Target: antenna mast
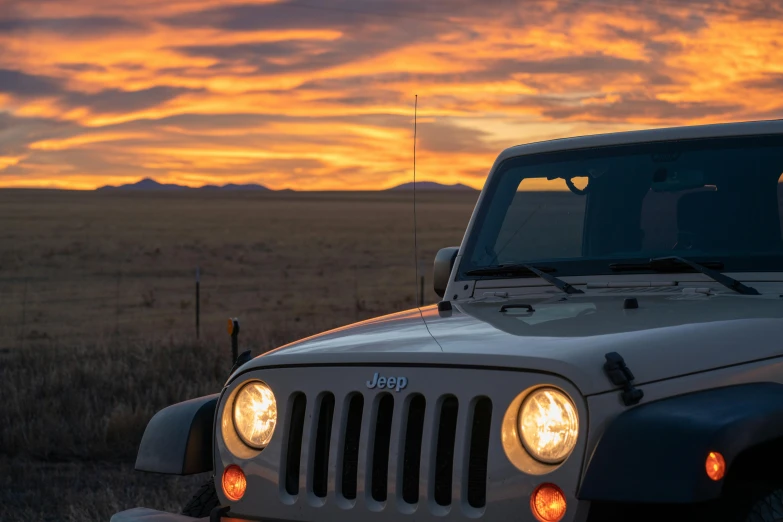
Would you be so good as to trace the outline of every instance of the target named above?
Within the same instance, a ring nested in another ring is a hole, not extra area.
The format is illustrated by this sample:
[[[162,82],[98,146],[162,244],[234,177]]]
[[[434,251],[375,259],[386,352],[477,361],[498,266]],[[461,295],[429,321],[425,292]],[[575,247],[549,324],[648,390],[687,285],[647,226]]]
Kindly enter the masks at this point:
[[[417,224],[416,201],[416,150],[417,128],[417,104],[418,96],[416,93],[414,104],[414,127],[413,150],[413,210],[414,232],[414,256],[415,278],[415,290],[416,302],[417,308],[420,304],[423,296],[419,295],[418,255],[417,238]]]

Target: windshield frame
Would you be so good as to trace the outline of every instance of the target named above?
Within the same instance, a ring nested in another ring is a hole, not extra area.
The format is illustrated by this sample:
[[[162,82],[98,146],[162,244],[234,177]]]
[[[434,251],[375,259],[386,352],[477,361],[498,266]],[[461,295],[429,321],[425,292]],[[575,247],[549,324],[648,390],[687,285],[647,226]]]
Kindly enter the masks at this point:
[[[456,277],[458,281],[475,281],[495,279],[513,279],[536,278],[536,274],[492,275],[467,275],[469,271],[487,267],[470,263],[478,237],[485,223],[496,192],[504,176],[509,170],[549,163],[579,160],[592,160],[604,157],[637,154],[657,154],[688,150],[724,150],[728,148],[746,148],[783,147],[783,134],[759,134],[648,141],[610,145],[580,147],[564,150],[523,154],[503,159],[492,172],[485,187],[470,230],[465,239]],[[608,266],[615,263],[632,263],[650,259],[644,256],[629,257],[561,258],[528,258],[515,260],[516,263],[542,264],[553,268],[553,274],[559,277],[580,276],[619,275]],[[783,272],[783,252],[779,255],[695,255],[688,258],[695,262],[718,261],[724,264],[723,272]],[[661,273],[652,270],[625,270],[623,274],[650,274]],[[693,272],[686,268],[681,272]]]

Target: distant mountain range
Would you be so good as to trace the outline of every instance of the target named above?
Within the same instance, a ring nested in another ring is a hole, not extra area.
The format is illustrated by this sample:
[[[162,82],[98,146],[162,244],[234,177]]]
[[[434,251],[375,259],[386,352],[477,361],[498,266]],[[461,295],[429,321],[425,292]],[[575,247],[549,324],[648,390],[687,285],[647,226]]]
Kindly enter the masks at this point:
[[[268,191],[270,189],[262,185],[256,184],[234,184],[232,183],[220,186],[216,185],[207,185],[196,188],[175,184],[162,184],[151,178],[145,178],[136,183],[117,186],[113,186],[109,185],[100,187],[95,190],[102,191],[111,191],[115,190],[134,191],[173,191],[196,190],[227,191]]]
[[[475,191],[476,189],[460,183],[451,185],[428,181],[419,181],[421,182],[416,182],[415,187],[418,192],[420,190],[425,191]],[[414,182],[408,182],[391,188],[386,190],[393,191],[404,191],[413,190]]]
[[[135,183],[116,186],[109,185],[100,187],[95,190],[102,191],[186,191],[191,190],[214,191],[270,191],[271,189],[259,184],[236,184],[230,183],[222,186],[214,185],[207,185],[196,188],[175,184],[164,184],[150,178],[145,178]],[[451,185],[428,181],[416,182],[416,191],[476,191],[471,187],[460,183]],[[389,191],[412,191],[413,183],[409,182],[387,189]],[[288,192],[292,189],[283,189],[284,192]]]

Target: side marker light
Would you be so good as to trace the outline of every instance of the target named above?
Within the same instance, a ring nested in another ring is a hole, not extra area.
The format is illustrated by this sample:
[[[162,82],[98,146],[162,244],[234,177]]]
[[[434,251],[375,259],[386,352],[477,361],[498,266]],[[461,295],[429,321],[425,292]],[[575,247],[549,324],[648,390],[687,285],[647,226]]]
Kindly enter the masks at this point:
[[[726,464],[723,456],[717,452],[710,452],[707,457],[705,465],[707,476],[714,481],[719,481],[724,477],[726,470]]]

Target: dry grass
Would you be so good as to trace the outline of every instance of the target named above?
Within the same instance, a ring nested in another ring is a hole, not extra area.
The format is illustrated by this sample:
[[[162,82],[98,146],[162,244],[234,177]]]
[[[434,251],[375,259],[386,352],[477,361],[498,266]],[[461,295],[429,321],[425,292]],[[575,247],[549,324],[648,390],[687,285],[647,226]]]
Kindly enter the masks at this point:
[[[147,422],[154,413],[166,405],[218,391],[227,376],[230,365],[223,353],[208,345],[165,341],[159,342],[102,342],[92,345],[12,351],[6,354],[0,369],[0,422],[4,428],[0,431],[0,482],[0,520],[107,520],[113,512],[139,505],[177,511],[206,477],[164,477],[134,472],[132,466],[140,439]]]
[[[103,342],[78,346],[62,346],[56,349],[15,350],[7,354],[0,369],[0,395],[4,398],[0,411],[0,452],[9,456],[20,456],[47,461],[101,460],[132,461],[146,421],[157,411],[166,405],[218,391],[230,370],[229,360],[212,347],[191,343],[153,342]]]
[[[168,404],[218,391],[231,365],[224,321],[230,315],[242,320],[241,347],[258,353],[325,329],[414,306],[411,194],[113,194],[0,191],[0,275],[0,481],[0,520],[106,520],[115,511],[138,505],[177,510],[203,478],[156,477],[133,472],[132,464],[143,429],[151,415]],[[427,303],[437,299],[430,289],[431,261],[438,247],[459,244],[477,194],[422,194],[419,207],[420,263],[427,276]],[[193,275],[196,264],[202,267],[202,337],[195,341]]]
[[[185,477],[166,476],[134,472],[130,463],[83,462],[53,463],[0,457],[0,519],[6,522],[42,522],[57,521],[78,522],[95,520],[106,522],[116,512],[135,506],[153,506],[163,510],[178,512],[195,490],[209,478],[208,474]]]
[[[373,314],[407,308],[415,304],[411,199],[409,193],[124,194],[0,191],[0,296],[0,349],[32,344],[84,343],[85,338],[115,334],[139,338],[194,335],[194,275],[197,264],[202,269],[201,308],[204,334],[220,336],[226,316],[238,316],[249,336],[275,335],[270,326],[308,322],[320,327],[350,322]],[[429,279],[432,260],[437,248],[459,244],[476,198],[476,193],[420,194],[419,219],[420,265]],[[428,278],[426,301],[435,301]]]

